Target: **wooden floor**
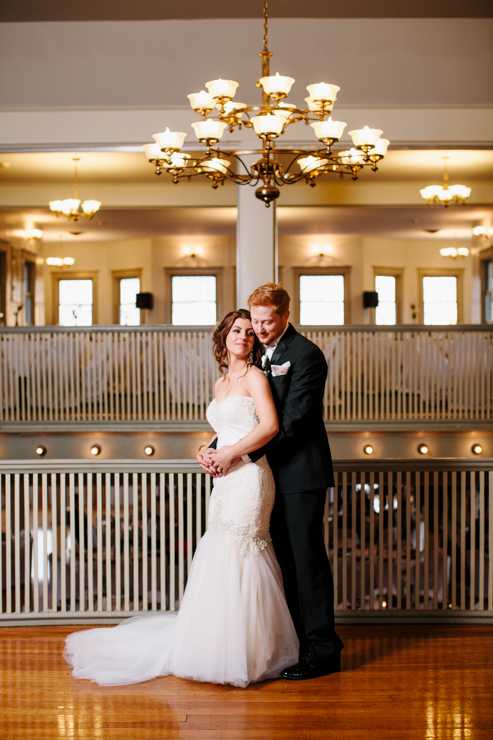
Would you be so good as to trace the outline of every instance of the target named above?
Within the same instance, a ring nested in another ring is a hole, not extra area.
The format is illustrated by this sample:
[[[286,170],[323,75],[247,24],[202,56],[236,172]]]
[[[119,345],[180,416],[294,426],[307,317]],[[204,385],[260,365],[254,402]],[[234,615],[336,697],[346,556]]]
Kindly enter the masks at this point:
[[[397,626],[341,627],[339,631],[345,643],[342,673],[306,682],[272,681],[242,689],[196,683],[168,677],[132,686],[101,688],[89,682],[74,680],[62,656],[64,638],[74,627],[0,628],[0,738],[81,738],[88,739],[179,738],[185,740],[316,740],[390,740],[493,739],[493,628],[485,626]]]

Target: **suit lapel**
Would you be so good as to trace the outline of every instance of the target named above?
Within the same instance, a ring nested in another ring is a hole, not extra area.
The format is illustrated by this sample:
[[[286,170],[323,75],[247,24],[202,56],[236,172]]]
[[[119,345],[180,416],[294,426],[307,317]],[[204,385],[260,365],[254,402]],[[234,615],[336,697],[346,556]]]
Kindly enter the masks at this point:
[[[287,329],[277,346],[272,356],[271,364],[280,364],[279,362],[282,358],[289,348],[289,346],[296,333],[296,331],[293,326],[289,324]]]

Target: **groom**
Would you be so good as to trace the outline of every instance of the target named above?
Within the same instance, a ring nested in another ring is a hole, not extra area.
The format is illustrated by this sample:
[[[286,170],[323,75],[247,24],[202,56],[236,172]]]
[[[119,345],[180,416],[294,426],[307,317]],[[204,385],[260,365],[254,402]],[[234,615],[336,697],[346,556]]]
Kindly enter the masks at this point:
[[[331,456],[323,418],[323,398],[327,372],[327,363],[321,349],[300,334],[288,323],[290,298],[286,290],[279,285],[268,283],[257,288],[248,299],[253,328],[264,348],[262,364],[269,380],[279,419],[279,432],[271,442],[247,456],[254,462],[266,454],[276,482],[276,496],[270,527],[275,552],[281,568],[287,601],[300,642],[300,662],[283,670],[281,677],[293,680],[304,680],[340,671],[340,656],[343,645],[334,628],[334,598],[333,581],[324,543],[322,527],[327,487],[334,486]],[[214,460],[214,451],[209,448],[200,452],[196,459],[204,469],[210,471]]]

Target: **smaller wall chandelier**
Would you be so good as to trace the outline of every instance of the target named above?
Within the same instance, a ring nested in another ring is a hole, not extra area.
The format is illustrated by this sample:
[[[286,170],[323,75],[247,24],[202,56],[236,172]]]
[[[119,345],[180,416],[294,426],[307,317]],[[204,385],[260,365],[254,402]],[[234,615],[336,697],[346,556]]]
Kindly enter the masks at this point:
[[[347,123],[333,120],[330,115],[340,89],[337,85],[322,82],[307,86],[306,108],[301,108],[285,101],[295,80],[291,77],[270,74],[270,59],[272,55],[268,48],[268,6],[264,0],[264,39],[263,50],[259,55],[262,60],[262,76],[256,84],[262,91],[262,103],[258,106],[250,106],[233,100],[239,83],[228,79],[211,80],[204,85],[208,90],[188,95],[191,107],[203,119],[192,124],[197,140],[207,148],[204,156],[194,157],[181,151],[187,133],[167,130],[153,135],[155,143],[144,145],[147,158],[155,167],[155,173],[168,172],[176,183],[181,179],[201,175],[210,179],[214,189],[228,180],[240,185],[249,185],[256,188],[255,195],[267,205],[280,196],[279,186],[291,184],[304,180],[311,186],[316,185],[316,178],[326,174],[351,175],[353,180],[357,179],[359,171],[368,166],[374,171],[387,152],[389,140],[381,138],[382,130],[366,127],[349,132],[354,146],[347,151],[335,152],[331,149],[342,137]],[[275,147],[275,140],[283,134],[288,126],[299,122],[310,125],[318,142],[308,151]],[[225,151],[217,147],[225,131],[232,132],[243,127],[252,128],[262,143],[262,149],[251,152]],[[260,155],[260,159],[250,166],[239,157],[243,153]],[[277,153],[291,156],[289,160],[280,161],[275,157]]]
[[[424,200],[426,200],[428,205],[435,204],[443,205],[447,207],[452,204],[464,204],[466,200],[471,194],[471,188],[463,185],[449,185],[448,179],[447,164],[448,157],[441,157],[444,161],[444,182],[443,186],[439,185],[430,185],[420,190],[420,194]]]
[[[48,266],[61,268],[74,266],[75,260],[73,257],[63,257],[63,248],[62,235],[60,235],[59,240],[59,257],[49,257],[45,259],[45,262]]]
[[[72,158],[74,162],[74,198],[62,200],[54,200],[49,203],[50,210],[55,213],[57,217],[64,214],[69,220],[78,221],[80,217],[92,219],[94,215],[101,207],[101,202],[94,200],[87,200],[81,203],[78,197],[78,163],[81,158]]]
[[[464,258],[468,256],[470,250],[466,247],[457,247],[457,239],[455,234],[454,237],[454,247],[445,247],[440,249],[440,255],[443,257],[447,257],[455,259],[460,258]]]

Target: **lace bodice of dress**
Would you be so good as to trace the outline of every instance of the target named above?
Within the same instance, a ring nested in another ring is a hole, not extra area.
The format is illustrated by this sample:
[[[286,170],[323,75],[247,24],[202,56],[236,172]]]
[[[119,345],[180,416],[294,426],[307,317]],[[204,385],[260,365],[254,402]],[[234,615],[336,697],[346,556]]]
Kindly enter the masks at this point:
[[[224,445],[230,445],[235,443],[251,431],[259,422],[254,403],[252,398],[244,395],[233,394],[218,402],[214,399],[209,406],[207,410],[207,418],[214,430],[218,435],[218,448]]]
[[[274,500],[275,486],[272,473],[265,456],[254,463],[241,461],[223,477],[215,479],[209,509],[208,532],[213,535],[226,536],[238,544],[241,554],[259,554],[270,542],[269,526],[270,516]],[[208,421],[218,434],[218,447],[234,444],[249,433],[259,422],[252,397],[231,394],[220,402],[212,401],[207,410]]]

